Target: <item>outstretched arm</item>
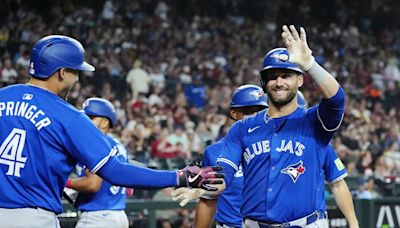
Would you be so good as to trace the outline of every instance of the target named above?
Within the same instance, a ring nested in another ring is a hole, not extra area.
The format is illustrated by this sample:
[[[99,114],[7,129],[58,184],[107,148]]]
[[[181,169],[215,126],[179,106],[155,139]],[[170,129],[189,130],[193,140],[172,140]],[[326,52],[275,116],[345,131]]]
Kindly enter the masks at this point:
[[[181,170],[176,171],[156,170],[137,166],[127,163],[123,163],[113,156],[104,164],[98,172],[98,175],[107,181],[114,185],[126,187],[131,187],[139,189],[162,188],[175,186],[176,187],[182,187],[203,188],[210,191],[216,191],[219,190],[210,184],[219,184],[223,182],[224,175],[216,172],[221,171],[223,167],[208,167],[200,168],[196,166],[188,166]]]
[[[335,200],[339,208],[346,218],[349,224],[349,228],[357,228],[359,227],[354,208],[351,194],[346,183],[344,179],[343,179],[331,184],[331,189],[335,198]]]

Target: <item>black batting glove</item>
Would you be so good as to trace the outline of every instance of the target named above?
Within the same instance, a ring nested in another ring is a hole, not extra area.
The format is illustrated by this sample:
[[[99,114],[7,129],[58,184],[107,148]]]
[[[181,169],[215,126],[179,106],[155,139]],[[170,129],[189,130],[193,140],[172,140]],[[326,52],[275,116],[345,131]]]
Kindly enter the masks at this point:
[[[188,166],[195,166],[202,167],[202,165],[203,155],[201,155],[195,158],[195,159],[190,162]]]
[[[219,166],[206,167],[202,168],[195,166],[188,166],[183,169],[178,171],[177,170],[178,187],[201,188],[210,191],[216,191],[219,189],[208,184],[222,184],[224,179],[225,175],[221,173],[215,173],[223,170],[223,167]]]

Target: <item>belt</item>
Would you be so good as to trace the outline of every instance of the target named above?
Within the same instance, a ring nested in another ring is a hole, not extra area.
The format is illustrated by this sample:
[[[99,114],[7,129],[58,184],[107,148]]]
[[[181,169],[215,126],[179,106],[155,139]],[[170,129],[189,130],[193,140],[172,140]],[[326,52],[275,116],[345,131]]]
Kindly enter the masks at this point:
[[[245,224],[247,224],[246,221],[247,221],[253,224],[256,223],[261,228],[301,228],[313,223],[318,220],[320,219],[324,219],[328,218],[327,213],[326,211],[322,212],[318,211],[315,211],[315,212],[309,215],[299,219],[288,222],[282,223],[274,223],[262,222],[246,218],[245,220]]]
[[[236,226],[232,226],[219,222],[217,222],[217,224],[216,228],[236,228]]]

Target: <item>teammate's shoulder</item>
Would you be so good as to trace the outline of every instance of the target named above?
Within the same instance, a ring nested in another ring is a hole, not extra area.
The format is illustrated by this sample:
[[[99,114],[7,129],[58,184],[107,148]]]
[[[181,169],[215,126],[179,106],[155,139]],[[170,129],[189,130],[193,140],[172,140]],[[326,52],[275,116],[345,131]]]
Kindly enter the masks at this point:
[[[223,146],[225,137],[220,139],[219,140],[212,144],[206,147],[205,150],[213,150],[218,149],[218,148]]]
[[[106,137],[110,144],[110,145],[114,146],[117,150],[116,153],[125,157],[126,159],[128,153],[126,148],[125,147],[121,142],[115,135],[111,134],[107,134]]]
[[[205,148],[204,153],[211,153],[215,151],[220,151],[220,150],[223,146],[224,145],[224,141],[225,137],[224,137],[220,139],[214,143],[210,145]]]
[[[106,135],[109,141],[113,143],[121,144],[121,141],[114,135],[110,133],[111,134],[108,134]]]
[[[244,118],[236,122],[240,122],[243,125],[250,125],[259,124],[259,123],[264,121],[264,118],[267,113],[267,109],[264,109],[252,115],[247,116]]]
[[[211,165],[215,165],[217,158],[221,155],[222,149],[223,151],[224,141],[223,139],[221,139],[216,142],[215,143],[208,146],[204,149],[203,160],[203,166],[204,164]]]

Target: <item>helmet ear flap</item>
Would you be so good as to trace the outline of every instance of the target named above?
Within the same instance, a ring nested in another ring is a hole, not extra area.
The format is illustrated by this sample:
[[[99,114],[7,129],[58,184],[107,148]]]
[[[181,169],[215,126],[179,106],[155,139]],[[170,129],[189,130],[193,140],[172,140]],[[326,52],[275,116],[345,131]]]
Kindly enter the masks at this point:
[[[263,89],[264,93],[266,93],[266,89],[265,87],[266,83],[265,82],[261,77],[260,82],[261,88]]]
[[[266,80],[265,82],[264,77],[265,71],[260,71],[260,85],[264,92],[265,93],[267,92],[265,86],[266,88]]]

